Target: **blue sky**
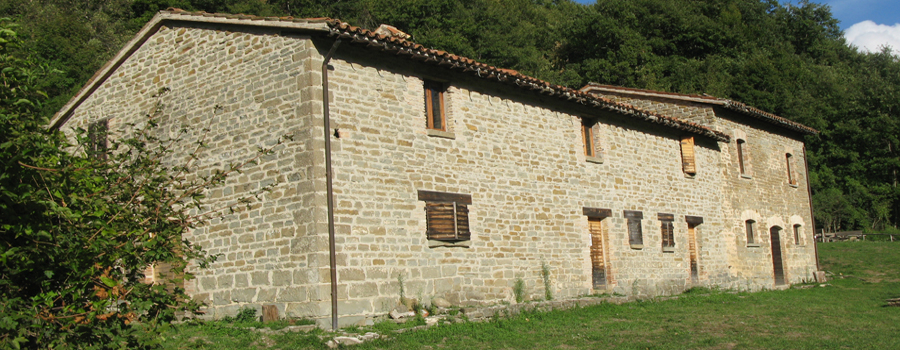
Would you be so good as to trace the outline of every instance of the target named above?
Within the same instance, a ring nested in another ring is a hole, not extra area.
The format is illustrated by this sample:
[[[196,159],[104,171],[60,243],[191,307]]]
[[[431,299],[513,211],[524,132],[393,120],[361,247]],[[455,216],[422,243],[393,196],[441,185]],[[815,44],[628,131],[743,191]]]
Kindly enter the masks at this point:
[[[835,18],[841,22],[840,26],[844,33],[848,43],[858,47],[862,51],[878,51],[882,45],[888,45],[892,47],[895,53],[900,54],[900,0],[822,0],[813,2],[829,5]],[[574,0],[579,3],[592,4],[597,0]],[[798,0],[785,0],[781,3],[798,3]]]

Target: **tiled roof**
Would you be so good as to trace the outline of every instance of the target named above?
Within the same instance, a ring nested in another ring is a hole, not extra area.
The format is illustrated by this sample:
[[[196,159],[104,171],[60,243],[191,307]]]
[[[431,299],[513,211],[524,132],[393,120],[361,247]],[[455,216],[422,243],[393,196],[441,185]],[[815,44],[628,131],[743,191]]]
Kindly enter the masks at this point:
[[[792,130],[811,135],[818,134],[818,131],[812,128],[776,115],[745,104],[740,102],[706,95],[692,95],[650,90],[630,88],[608,85],[594,83],[590,83],[581,89],[582,92],[601,91],[653,97],[665,98],[724,106],[723,107],[755,118],[773,124]]]
[[[640,109],[628,104],[616,102],[608,99],[548,82],[522,74],[514,70],[494,67],[468,58],[429,48],[406,39],[393,30],[379,31],[393,35],[379,34],[373,31],[353,26],[335,19],[321,18],[265,17],[237,14],[228,14],[186,11],[174,8],[170,8],[156,15],[119,54],[95,75],[87,84],[53,119],[51,126],[59,127],[79,104],[105,80],[120,64],[158,29],[164,20],[177,20],[240,25],[293,28],[323,32],[330,36],[362,45],[366,48],[472,75],[479,78],[500,83],[572,103],[614,112],[640,120],[712,138],[719,141],[730,142],[730,137],[726,134],[699,124]]]
[[[440,50],[431,49],[410,41],[378,34],[366,29],[349,25],[338,20],[327,21],[331,29],[331,35],[354,43],[366,45],[366,48],[385,52],[476,76],[483,79],[502,83],[574,103],[615,112],[646,121],[705,136],[724,142],[731,140],[728,135],[698,124],[640,109],[628,104],[616,102],[566,87],[554,84],[522,74],[514,70],[494,67],[477,61]]]

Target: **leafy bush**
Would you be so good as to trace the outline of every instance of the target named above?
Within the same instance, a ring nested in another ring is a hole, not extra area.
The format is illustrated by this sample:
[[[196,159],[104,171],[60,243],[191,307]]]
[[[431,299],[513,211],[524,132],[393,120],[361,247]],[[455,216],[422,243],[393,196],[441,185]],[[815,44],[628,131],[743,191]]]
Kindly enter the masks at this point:
[[[253,322],[258,321],[257,313],[255,309],[250,307],[241,308],[235,316],[227,316],[222,319],[223,322],[236,323],[242,323]]]
[[[514,283],[513,290],[516,302],[520,303],[524,301],[525,289],[525,283],[523,279],[521,278],[517,278]]]
[[[206,211],[203,201],[205,189],[219,184],[250,161],[204,176],[192,175],[193,163],[204,148],[200,141],[186,164],[168,164],[179,137],[164,139],[156,137],[154,120],[161,111],[157,109],[148,114],[144,127],[129,125],[133,133],[114,140],[98,153],[95,140],[91,140],[82,129],[77,131],[72,142],[61,132],[45,128],[48,120],[37,114],[43,94],[32,88],[34,82],[49,71],[29,61],[9,54],[8,46],[16,44],[15,32],[9,23],[0,20],[0,82],[6,87],[0,91],[0,259],[0,348],[145,348],[159,346],[161,332],[168,328],[170,321],[197,313],[200,305],[189,298],[182,287],[183,281],[193,277],[184,270],[189,260],[201,268],[213,261],[200,247],[182,239],[184,233],[217,215],[218,210]],[[147,267],[167,265],[172,271],[157,283],[144,283]]]

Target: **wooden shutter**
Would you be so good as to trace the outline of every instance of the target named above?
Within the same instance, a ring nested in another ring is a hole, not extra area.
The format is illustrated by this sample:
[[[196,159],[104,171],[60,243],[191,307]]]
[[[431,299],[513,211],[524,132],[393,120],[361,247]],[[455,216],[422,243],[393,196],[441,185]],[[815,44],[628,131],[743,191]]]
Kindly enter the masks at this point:
[[[629,243],[632,245],[643,245],[642,234],[641,220],[637,219],[628,219],[627,222],[629,234]]]
[[[642,228],[641,221],[643,218],[642,212],[638,211],[624,210],[624,216],[627,220],[627,224],[629,236],[629,244],[634,245],[643,245]]]
[[[694,137],[690,136],[686,136],[681,138],[681,146],[682,158],[683,170],[685,173],[693,175],[696,174],[696,164],[694,150]]]
[[[674,229],[672,221],[661,221],[661,225],[662,245],[664,247],[675,247],[674,238]]]
[[[426,212],[427,228],[426,232],[428,239],[441,240],[452,240],[456,238],[456,232],[455,207],[454,203],[439,203],[427,202],[425,208]]]
[[[456,203],[456,212],[457,232],[456,240],[470,240],[471,237],[469,229],[468,218],[468,212],[467,205]]]
[[[427,228],[426,233],[428,239],[437,240],[447,240],[451,241],[462,240],[469,240],[471,236],[470,234],[468,220],[468,210],[466,205],[453,202],[445,203],[427,202],[425,207],[426,213]]]

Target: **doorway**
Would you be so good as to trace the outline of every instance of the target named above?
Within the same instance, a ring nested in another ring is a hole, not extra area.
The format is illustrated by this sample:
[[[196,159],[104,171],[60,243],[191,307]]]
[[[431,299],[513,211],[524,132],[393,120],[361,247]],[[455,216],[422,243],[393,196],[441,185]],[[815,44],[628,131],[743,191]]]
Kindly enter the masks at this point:
[[[696,224],[688,223],[688,235],[690,267],[691,279],[693,284],[697,284],[699,280],[699,271],[698,250],[698,246],[696,238]]]
[[[774,226],[770,229],[771,245],[774,274],[775,285],[785,285],[784,271],[780,238],[781,227]]]
[[[606,245],[606,241],[603,228],[602,220],[598,218],[589,218],[589,229],[591,237],[590,258],[591,256],[593,286],[594,290],[605,290],[607,287],[607,280]]]

